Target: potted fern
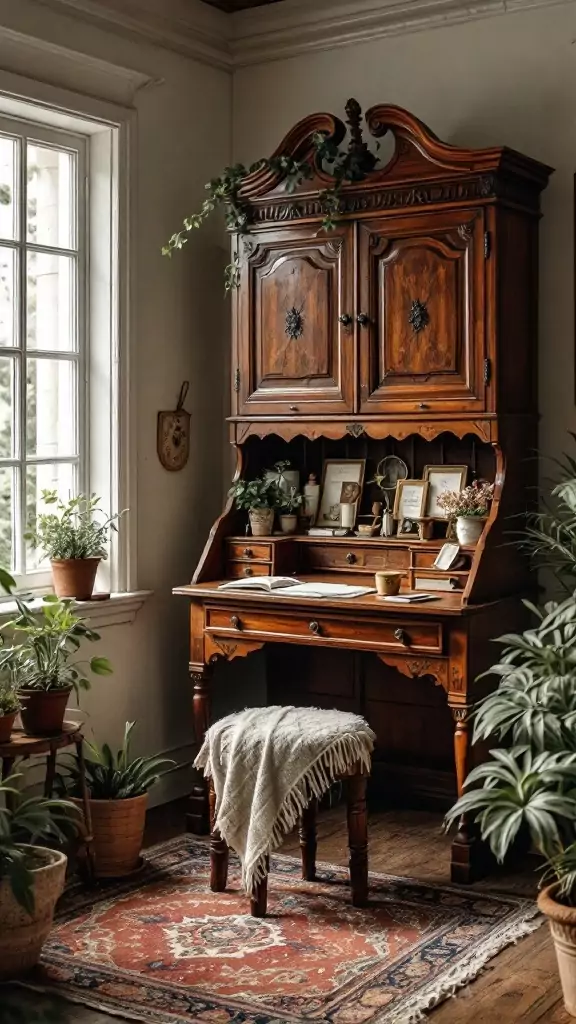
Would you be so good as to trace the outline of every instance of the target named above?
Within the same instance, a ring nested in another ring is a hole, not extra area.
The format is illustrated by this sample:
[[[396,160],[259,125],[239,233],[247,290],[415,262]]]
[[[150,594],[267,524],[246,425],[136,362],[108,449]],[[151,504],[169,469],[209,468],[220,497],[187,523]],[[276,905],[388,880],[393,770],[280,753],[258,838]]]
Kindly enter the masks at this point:
[[[39,616],[34,615],[24,602],[17,599],[18,615],[4,628],[12,634],[12,645],[0,647],[0,670],[9,675],[17,690],[17,694],[22,706],[21,716],[24,729],[30,735],[53,735],[61,731],[66,707],[72,690],[79,696],[80,691],[90,689],[89,673],[102,676],[112,674],[112,668],[107,658],[99,656],[86,661],[74,659],[83,641],[94,642],[100,640],[100,635],[87,627],[82,617],[74,614],[72,600],[60,600],[53,595],[44,597]]]
[[[97,570],[101,560],[106,558],[106,551],[111,531],[117,531],[116,522],[125,512],[105,515],[99,507],[100,500],[97,496],[81,494],[64,502],[58,496],[56,491],[45,490],[41,493],[43,503],[54,508],[37,516],[31,525],[26,537],[33,547],[41,549],[45,557],[50,559],[55,594],[61,598],[72,597],[78,600],[90,600],[93,592]]]
[[[20,776],[12,775],[0,783],[0,798],[4,806],[0,805],[0,980],[7,980],[27,971],[36,964],[43,944],[52,926],[55,905],[64,887],[67,858],[64,853],[38,844],[43,840],[63,841],[77,830],[79,817],[76,807],[68,801],[36,797],[24,798],[16,787]]]
[[[571,1016],[576,1014],[576,461],[568,458],[560,462],[561,478],[551,492],[551,506],[529,516],[520,544],[538,563],[554,570],[554,578],[566,594],[562,600],[551,600],[541,608],[525,601],[535,625],[521,634],[509,634],[500,638],[504,653],[489,672],[499,680],[497,689],[479,702],[474,711],[473,742],[495,741],[489,760],[475,768],[467,778],[464,793],[447,816],[448,826],[466,812],[474,822],[500,862],[521,835],[526,834],[545,859],[544,888],[538,896],[538,907],[548,916],[556,950],[565,1005]]]
[[[149,791],[176,762],[157,756],[133,758],[130,751],[131,737],[136,722],[127,722],[125,728],[123,744],[115,755],[107,743],[100,748],[96,744],[86,743],[85,769],[87,786],[89,790],[96,877],[122,877],[131,873],[139,867]],[[59,776],[59,787],[81,808],[82,800],[80,769],[77,757],[73,756],[65,766],[65,774]]]

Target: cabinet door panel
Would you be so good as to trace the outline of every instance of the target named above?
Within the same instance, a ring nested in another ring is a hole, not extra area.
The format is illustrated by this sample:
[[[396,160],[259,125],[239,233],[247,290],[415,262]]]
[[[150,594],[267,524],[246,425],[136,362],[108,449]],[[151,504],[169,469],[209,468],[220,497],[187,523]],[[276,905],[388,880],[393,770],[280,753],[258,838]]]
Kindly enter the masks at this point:
[[[366,412],[399,412],[484,410],[486,405],[484,377],[485,341],[484,304],[484,214],[479,210],[408,216],[361,224],[359,246],[359,290],[361,311],[367,314],[367,322],[360,332],[361,411]]]
[[[238,322],[239,388],[239,412],[243,415],[264,415],[310,413],[347,413],[354,408],[354,331],[352,318],[353,274],[353,229],[343,225],[328,236],[314,227],[290,227],[251,235],[242,259]],[[346,313],[350,316],[350,325],[343,325],[338,318]]]

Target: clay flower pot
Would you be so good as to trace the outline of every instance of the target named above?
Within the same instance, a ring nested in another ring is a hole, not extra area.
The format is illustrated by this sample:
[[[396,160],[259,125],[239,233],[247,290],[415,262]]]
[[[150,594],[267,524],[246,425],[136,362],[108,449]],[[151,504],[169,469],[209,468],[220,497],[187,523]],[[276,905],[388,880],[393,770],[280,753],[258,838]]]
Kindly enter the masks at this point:
[[[576,1017],[576,908],[567,906],[556,901],[555,897],[560,884],[556,882],[542,890],[538,897],[538,906],[541,912],[548,917],[552,936],[555,947],[565,1008],[570,1015]]]
[[[43,944],[51,930],[56,903],[64,888],[67,858],[63,853],[42,847],[29,847],[39,865],[31,868],[33,878],[34,908],[32,917],[18,904],[13,895],[9,881],[6,877],[0,881],[0,980],[7,980],[29,971],[38,961]]]
[[[51,560],[51,566],[55,593],[60,598],[75,598],[79,600],[90,600],[93,592],[97,570],[101,560],[98,556],[93,558],[77,559]]]
[[[0,743],[9,743],[17,712],[11,712],[11,713],[0,715]]]
[[[130,874],[140,866],[140,856],[143,840],[148,797],[147,793],[127,799],[109,800],[89,800],[90,807],[93,841],[92,847],[95,859],[95,876],[99,878],[119,878]],[[75,798],[71,801],[83,810],[82,800]]]
[[[249,513],[249,517],[252,534],[254,536],[269,536],[272,534],[274,518],[274,509],[263,508],[261,509],[252,509]]]
[[[65,712],[72,687],[47,690],[22,689],[18,691],[18,697],[22,704],[21,716],[23,729],[29,736],[45,736],[56,735],[62,731]]]
[[[295,533],[298,525],[298,518],[296,514],[282,514],[279,516],[280,522],[280,526],[282,533],[287,534]]]

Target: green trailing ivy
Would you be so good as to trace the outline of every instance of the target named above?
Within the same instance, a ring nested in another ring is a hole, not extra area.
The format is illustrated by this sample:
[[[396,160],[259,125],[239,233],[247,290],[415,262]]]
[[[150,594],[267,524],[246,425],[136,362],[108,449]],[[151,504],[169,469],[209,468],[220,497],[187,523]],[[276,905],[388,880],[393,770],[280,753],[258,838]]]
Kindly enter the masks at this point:
[[[353,148],[341,152],[333,141],[321,133],[315,133],[313,137],[314,152],[311,158],[301,162],[288,155],[260,159],[248,167],[240,163],[224,169],[222,174],[204,185],[209,195],[204,201],[199,212],[184,218],[182,229],[174,234],[162,249],[162,254],[171,258],[173,252],[183,248],[192,232],[197,229],[220,207],[224,207],[225,222],[228,229],[242,235],[247,234],[253,219],[251,204],[241,194],[242,185],[249,175],[266,169],[282,177],[287,194],[293,194],[302,182],[313,177],[316,167],[323,167],[329,171],[335,182],[331,187],[320,192],[319,197],[323,217],[322,228],[327,231],[333,230],[341,208],[341,191],[345,182],[361,181],[376,164],[378,158],[367,150],[360,151]],[[231,263],[224,270],[225,292],[239,287],[240,263],[238,252],[234,251]]]

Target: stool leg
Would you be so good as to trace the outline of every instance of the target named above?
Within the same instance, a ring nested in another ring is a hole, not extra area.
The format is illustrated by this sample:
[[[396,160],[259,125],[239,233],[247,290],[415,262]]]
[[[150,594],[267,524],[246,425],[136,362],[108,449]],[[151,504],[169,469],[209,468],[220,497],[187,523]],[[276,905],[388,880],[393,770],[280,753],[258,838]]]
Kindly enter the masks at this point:
[[[347,812],[350,856],[349,864],[353,906],[362,907],[368,903],[368,847],[366,797],[367,778],[359,773],[350,777],[347,781]]]
[[[84,824],[84,839],[85,858],[84,873],[89,884],[93,883],[95,879],[95,860],[93,848],[92,822],[91,817],[90,802],[90,798],[86,781],[85,761],[83,747],[83,738],[79,738],[75,744],[78,762],[82,802],[83,806]]]
[[[47,798],[51,798],[53,794],[53,790],[56,771],[56,758],[57,754],[56,750],[50,750],[47,757],[46,772],[44,791],[44,796]]]
[[[0,777],[2,780],[6,780],[11,774],[14,768],[15,758],[4,757],[2,760],[2,771]],[[6,805],[9,810],[14,810],[16,800],[13,794],[6,794]]]
[[[267,895],[268,883],[269,859],[267,856],[266,861],[266,875],[262,880],[254,886],[250,901],[250,912],[252,917],[265,917],[267,910]]]
[[[210,887],[212,892],[221,892],[225,891],[227,883],[229,853],[227,844],[215,827],[216,809],[216,796],[212,780],[210,780],[208,793],[209,801],[210,825],[211,830],[210,837]]]
[[[316,822],[317,802],[315,797],[303,812],[301,818],[299,833],[302,863],[302,879],[309,881],[314,881],[316,877],[316,853],[317,849],[316,832]]]

